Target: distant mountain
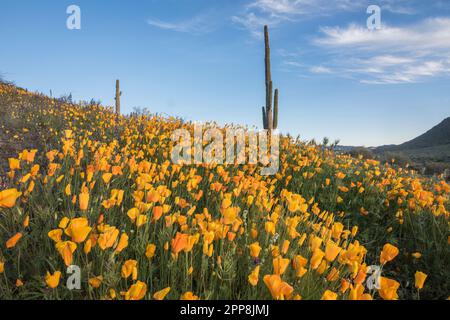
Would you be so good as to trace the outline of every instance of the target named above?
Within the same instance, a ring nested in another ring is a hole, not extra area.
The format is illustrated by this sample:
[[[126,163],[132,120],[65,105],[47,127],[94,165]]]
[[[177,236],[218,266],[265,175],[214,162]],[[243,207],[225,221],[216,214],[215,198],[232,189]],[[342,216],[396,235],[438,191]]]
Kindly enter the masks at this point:
[[[383,146],[376,148],[376,152],[397,151],[403,151],[417,149],[428,148],[447,145],[450,145],[450,117],[444,120],[439,124],[420,136],[410,141],[404,143],[400,145],[395,145]]]
[[[355,156],[357,155],[369,158],[373,157],[382,161],[390,161],[395,158],[397,164],[403,165],[407,164],[418,170],[423,171],[427,174],[438,174],[445,173],[450,179],[450,117],[444,120],[439,124],[423,134],[412,140],[399,145],[386,145],[378,147],[372,147],[366,148],[362,147],[342,146],[337,146],[335,150],[338,152],[345,153]]]

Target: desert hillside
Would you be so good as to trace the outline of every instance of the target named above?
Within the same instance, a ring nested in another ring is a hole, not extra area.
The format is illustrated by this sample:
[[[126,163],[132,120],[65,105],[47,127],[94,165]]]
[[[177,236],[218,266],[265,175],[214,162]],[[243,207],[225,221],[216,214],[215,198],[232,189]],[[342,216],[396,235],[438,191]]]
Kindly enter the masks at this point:
[[[437,178],[427,178],[408,168],[335,153],[330,147],[283,137],[280,141],[280,171],[274,176],[262,176],[257,165],[182,165],[172,163],[169,156],[174,143],[170,138],[175,129],[193,130],[193,125],[180,119],[141,115],[127,116],[117,115],[109,108],[94,104],[78,104],[51,98],[6,84],[0,84],[0,161],[1,173],[0,202],[0,288],[0,299],[349,299],[445,299],[450,295],[449,272],[449,184]],[[81,273],[80,286],[75,291],[68,280],[68,266],[78,266]],[[378,288],[370,285],[370,266],[378,266],[381,276]],[[432,132],[410,145],[437,139]]]

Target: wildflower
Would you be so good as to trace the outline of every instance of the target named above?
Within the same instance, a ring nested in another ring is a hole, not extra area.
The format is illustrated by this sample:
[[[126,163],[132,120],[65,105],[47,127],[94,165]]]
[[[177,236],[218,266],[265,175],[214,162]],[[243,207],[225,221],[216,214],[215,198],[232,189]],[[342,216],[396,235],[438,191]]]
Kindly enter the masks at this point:
[[[255,268],[248,277],[248,279],[249,283],[253,286],[255,286],[257,285],[259,280],[259,276],[260,266],[256,266]]]
[[[125,300],[139,300],[143,299],[147,291],[147,286],[144,282],[138,281],[136,283],[131,286],[127,292],[121,292],[121,295],[123,295]]]
[[[158,221],[161,217],[163,213],[163,207],[161,206],[156,206],[153,208],[152,215],[152,221]]]
[[[190,252],[193,248],[193,247],[199,240],[200,234],[197,233],[196,235],[192,235],[188,236],[188,239],[186,245],[183,250],[186,252]]]
[[[138,228],[146,224],[147,222],[147,215],[140,214],[140,216],[139,214],[136,221],[136,225]]]
[[[128,245],[128,242],[129,238],[127,234],[126,233],[122,233],[121,238],[120,236],[119,242],[115,250],[115,253],[119,253],[125,249]]]
[[[63,232],[61,229],[55,229],[48,232],[48,237],[53,240],[53,241],[57,243],[62,241],[61,239]]]
[[[171,240],[171,245],[173,253],[177,254],[185,248],[187,244],[188,240],[188,235],[177,232],[177,233],[174,239]]]
[[[105,184],[108,184],[110,181],[113,175],[112,173],[105,173],[102,175],[102,179]]]
[[[385,244],[382,251],[380,255],[380,263],[383,264],[384,264],[391,261],[397,256],[399,252],[398,248],[388,243],[386,244]]]
[[[337,281],[339,276],[339,272],[334,266],[327,276],[327,278],[326,279],[331,282],[336,281]]]
[[[340,253],[341,249],[337,244],[330,240],[329,242],[328,240],[325,250],[325,259],[330,262],[334,261],[338,255]]]
[[[65,229],[70,221],[70,219],[66,217],[65,217],[63,218],[62,218],[60,222],[58,227],[62,229]]]
[[[381,297],[385,300],[397,300],[398,298],[397,291],[400,286],[400,284],[396,281],[388,278],[382,277],[380,277],[380,287],[381,287],[378,291]]]
[[[415,276],[415,287],[420,290],[421,289],[423,288],[425,281],[427,277],[427,274],[424,273],[419,271],[416,271]]]
[[[343,231],[344,227],[342,223],[336,222],[338,223],[334,223],[332,227],[332,236],[335,240],[339,240]]]
[[[88,280],[89,285],[94,288],[99,288],[101,285],[103,281],[103,277],[102,276],[99,276],[91,278]]]
[[[49,274],[51,273],[47,271],[47,273],[45,279],[47,286],[53,289],[57,287],[58,287],[60,281],[61,273],[60,271],[57,271],[52,274]]]
[[[10,170],[19,170],[20,168],[20,160],[18,159],[10,158],[8,159],[9,163]]]
[[[24,220],[23,222],[23,226],[26,228],[27,228],[29,227],[30,217],[27,215]]]
[[[15,247],[17,243],[22,237],[23,236],[20,232],[16,234],[8,240],[7,240],[6,244],[6,248],[10,249],[11,248]]]
[[[289,264],[289,259],[284,259],[279,256],[280,257],[278,257],[274,259],[273,260],[274,273],[278,275],[282,275],[286,270]]]
[[[91,251],[93,242],[92,239],[88,239],[85,243],[83,248],[83,252],[86,254],[87,254]]]
[[[24,284],[22,280],[20,279],[16,279],[16,284],[14,285],[18,288],[23,286]]]
[[[321,298],[321,300],[337,300],[338,297],[337,293],[334,292],[329,290],[326,290],[323,294]]]
[[[65,189],[65,193],[67,196],[71,196],[72,192],[71,194],[71,186],[72,185],[68,184]]]
[[[354,286],[353,285],[349,286],[351,287],[349,297],[350,300],[373,300],[371,295],[367,293],[365,295],[364,292],[364,287],[362,284],[358,284]]]
[[[294,289],[287,283],[282,281],[280,276],[278,275],[266,275],[263,279],[264,282],[269,289],[273,298],[279,300],[284,300],[285,298],[289,299],[290,298],[292,294]]]
[[[77,247],[76,243],[69,241],[63,241],[65,242],[60,242],[56,243],[55,247],[62,257],[66,265],[66,266],[70,266],[72,263],[73,257],[73,253],[76,249]]]
[[[310,250],[313,252],[317,250],[315,249],[320,249],[321,245],[322,245],[323,239],[314,235],[310,237]]]
[[[254,258],[258,258],[261,251],[261,246],[260,248],[259,242],[252,243],[254,244],[249,245],[250,253],[251,257]]]
[[[180,299],[181,300],[191,300],[189,301],[199,300],[199,297],[195,295],[191,292],[187,292],[183,294],[182,295]]]
[[[71,220],[68,226],[65,230],[65,234],[71,237],[73,242],[77,243],[81,243],[84,242],[88,235],[92,229],[93,228],[90,228],[88,224],[88,220],[85,218],[77,218]]]
[[[153,244],[149,244],[148,246],[147,244],[146,252],[145,254],[148,259],[150,259],[154,257],[156,249],[156,246]]]
[[[169,287],[166,288],[157,292],[153,295],[153,299],[158,300],[163,300],[170,291],[172,289]]]
[[[127,278],[131,276],[132,274],[132,279],[135,280],[137,279],[137,275],[138,271],[137,268],[137,264],[138,264],[136,260],[127,260],[123,265],[121,271],[121,275],[123,278]]]
[[[17,189],[8,189],[0,192],[0,208],[11,208],[15,206],[16,202],[16,201],[22,194],[22,193],[17,191]]]
[[[98,240],[99,247],[103,250],[113,247],[117,239],[119,234],[119,230],[117,228],[113,227],[109,227],[101,233]]]
[[[289,240],[285,240],[283,243],[282,248],[282,254],[286,254],[288,252],[290,244],[290,241]]]
[[[88,207],[89,201],[90,196],[88,192],[81,192],[79,196],[79,206],[81,211],[86,211]]]
[[[312,270],[313,269],[317,269],[322,261],[322,260],[325,255],[325,254],[322,250],[317,248],[313,253],[313,254],[310,261]]]
[[[139,209],[135,208],[131,208],[133,209],[128,210],[127,215],[133,222],[135,222],[139,214]]]
[[[293,262],[294,268],[296,272],[296,276],[300,278],[301,277],[307,272],[307,269],[305,268],[307,264],[308,260],[300,255],[298,255],[294,257]]]
[[[267,221],[265,224],[265,229],[267,233],[274,235],[276,231],[275,230],[275,224],[271,221]]]

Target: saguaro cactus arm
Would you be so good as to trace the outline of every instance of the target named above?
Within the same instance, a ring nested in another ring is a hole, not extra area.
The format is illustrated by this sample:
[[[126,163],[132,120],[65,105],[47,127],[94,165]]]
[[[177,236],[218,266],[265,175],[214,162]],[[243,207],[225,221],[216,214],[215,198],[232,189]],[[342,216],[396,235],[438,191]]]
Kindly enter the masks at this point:
[[[116,80],[116,96],[115,94],[116,113],[119,114],[121,113],[120,106],[120,97],[122,94],[122,92],[120,90],[120,81],[118,80]]]
[[[267,115],[264,105],[262,108],[263,123],[264,129],[266,129],[268,125],[267,116]]]
[[[273,84],[271,76],[270,46],[270,43],[268,26],[264,26],[265,50],[265,75],[266,97],[266,105],[263,109],[263,121],[264,129],[271,130],[277,128],[278,122],[278,88],[275,92],[275,97],[273,97]]]
[[[274,98],[274,102],[273,119],[273,129],[277,129],[278,125],[278,105],[279,91],[277,88],[275,91]]]

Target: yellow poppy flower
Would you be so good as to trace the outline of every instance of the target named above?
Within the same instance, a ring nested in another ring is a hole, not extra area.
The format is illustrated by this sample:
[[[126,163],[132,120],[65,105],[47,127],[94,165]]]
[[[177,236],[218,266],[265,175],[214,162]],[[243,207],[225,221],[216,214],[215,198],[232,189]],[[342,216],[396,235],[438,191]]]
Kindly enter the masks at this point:
[[[121,292],[121,295],[123,295],[125,300],[139,300],[143,299],[147,291],[147,286],[144,282],[138,281],[136,283],[131,286],[127,292]]]
[[[138,271],[137,268],[137,261],[135,260],[127,260],[123,265],[121,271],[121,275],[123,278],[127,278],[131,276],[132,274],[132,280],[136,280]]]
[[[78,243],[83,243],[92,229],[88,224],[89,224],[88,220],[85,218],[77,218],[71,220],[68,226],[65,230],[65,234],[71,237],[73,242]]]
[[[8,189],[6,190],[0,191],[0,208],[11,208],[15,206],[16,202],[16,201],[22,194],[22,193],[17,191],[17,189]]]
[[[73,254],[77,248],[77,244],[73,242],[69,241],[63,241],[65,242],[60,242],[56,243],[55,247],[62,257],[64,261],[66,266],[70,266],[72,263],[73,258]]]
[[[128,245],[128,242],[129,238],[127,234],[126,233],[122,233],[121,238],[120,236],[119,242],[115,250],[115,253],[119,253],[125,249]]]
[[[102,276],[99,276],[91,278],[88,280],[89,285],[94,288],[99,288],[101,285],[103,281],[103,277]]]
[[[323,294],[321,298],[321,300],[337,300],[338,297],[337,293],[334,292],[329,290],[326,290]]]
[[[248,277],[248,279],[249,283],[253,286],[256,286],[258,284],[259,278],[260,266],[257,266],[251,273]]]
[[[396,247],[388,243],[386,244],[385,244],[382,251],[380,255],[380,263],[383,264],[384,264],[393,260],[398,255],[399,251],[400,250]]]
[[[169,287],[166,288],[161,290],[157,292],[153,295],[153,299],[158,300],[163,300],[170,291],[172,289]]]
[[[185,300],[190,301],[199,300],[199,297],[195,295],[191,292],[187,292],[183,294],[182,295],[180,299],[181,300]]]
[[[60,271],[57,271],[52,274],[49,273],[51,272],[47,272],[45,279],[47,286],[53,289],[57,287],[58,287],[60,281],[61,273]]]
[[[398,296],[397,291],[400,286],[400,284],[396,281],[388,278],[382,277],[380,279],[380,287],[381,287],[378,291],[381,297],[385,300],[397,300]]]
[[[421,289],[423,288],[425,281],[427,277],[427,274],[424,273],[419,271],[416,271],[415,276],[415,287],[420,290]]]
[[[252,258],[258,258],[261,251],[261,246],[260,248],[259,242],[255,242],[250,245],[249,244],[250,254]]]
[[[148,259],[150,259],[154,257],[156,249],[156,245],[152,244],[148,244],[150,245],[147,245],[146,252],[145,254]]]
[[[22,233],[18,232],[20,233],[16,233],[14,236],[7,240],[6,244],[6,248],[10,249],[11,248],[15,247],[18,242],[22,237],[23,236]]]

